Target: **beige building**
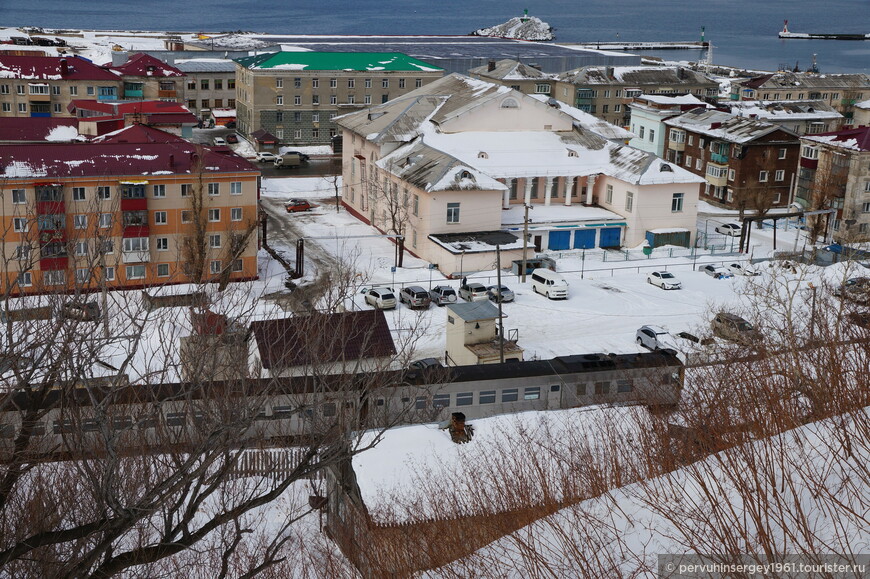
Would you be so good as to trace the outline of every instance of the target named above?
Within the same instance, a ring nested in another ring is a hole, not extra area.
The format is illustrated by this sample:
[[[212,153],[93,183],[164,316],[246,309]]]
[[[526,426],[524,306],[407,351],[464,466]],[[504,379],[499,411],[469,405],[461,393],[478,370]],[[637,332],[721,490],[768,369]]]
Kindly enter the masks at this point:
[[[752,100],[774,101],[809,100],[819,100],[823,101],[845,117],[844,126],[858,126],[854,121],[856,104],[870,97],[870,76],[862,73],[852,74],[827,74],[783,72],[763,75],[747,80],[732,83],[730,98],[735,101]]]
[[[156,100],[174,102],[182,102],[182,93],[184,86],[184,73],[175,67],[167,64],[147,53],[136,53],[129,57],[127,61],[117,66],[110,67],[112,71],[120,75],[123,81],[122,99],[127,100]]]
[[[719,83],[698,72],[679,66],[644,66],[618,67],[587,66],[557,75],[553,97],[599,117],[611,123],[626,127],[630,125],[630,111],[627,105],[640,94],[673,96],[690,94],[702,99],[717,99],[719,90]]]
[[[280,144],[330,144],[338,129],[333,120],[336,116],[387,102],[443,76],[443,69],[399,53],[375,53],[277,52],[237,59],[237,89],[236,93],[237,125],[239,132],[248,136],[262,128],[275,136]]]
[[[522,256],[522,228],[517,226],[517,212],[527,205],[533,209],[534,231],[529,240],[531,248],[542,252],[642,244],[648,230],[684,227],[688,244],[694,230],[698,196],[703,180],[648,153],[608,141],[557,108],[505,87],[454,74],[398,99],[363,112],[346,115],[337,121],[343,129],[343,204],[357,217],[383,231],[404,235],[406,248],[450,276],[493,267],[496,244],[502,247],[502,266]]]
[[[203,120],[207,119],[212,109],[236,109],[236,65],[232,60],[212,58],[179,59],[175,61],[176,67],[186,75],[184,83],[183,100],[189,110]]]
[[[534,94],[552,96],[554,81],[556,75],[545,73],[535,66],[508,59],[498,61],[490,60],[487,65],[470,69],[469,76],[502,85],[526,94]]]
[[[119,100],[123,85],[121,79],[113,73],[82,58],[76,57],[22,56],[0,55],[0,68],[5,72],[0,81],[0,117],[73,117],[67,107],[74,99],[95,99],[103,101]]]

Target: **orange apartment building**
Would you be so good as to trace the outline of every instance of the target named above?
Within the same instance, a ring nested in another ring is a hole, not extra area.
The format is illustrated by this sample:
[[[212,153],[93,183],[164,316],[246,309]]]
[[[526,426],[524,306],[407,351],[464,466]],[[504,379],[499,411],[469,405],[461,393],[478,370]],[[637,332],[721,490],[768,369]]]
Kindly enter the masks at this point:
[[[54,143],[0,145],[0,199],[3,269],[0,282],[4,296],[76,290],[93,291],[104,286],[115,289],[226,279],[238,281],[257,277],[257,208],[260,171],[228,148],[198,146],[168,133],[142,125],[134,125],[85,143]]]

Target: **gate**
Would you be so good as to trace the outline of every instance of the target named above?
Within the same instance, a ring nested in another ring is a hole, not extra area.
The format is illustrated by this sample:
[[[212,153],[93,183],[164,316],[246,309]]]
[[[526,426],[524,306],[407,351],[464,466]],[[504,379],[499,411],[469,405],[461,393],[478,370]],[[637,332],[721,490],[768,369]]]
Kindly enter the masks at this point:
[[[575,230],[573,248],[576,249],[590,249],[595,248],[596,233],[596,229],[579,229]]]
[[[621,228],[617,227],[609,227],[601,229],[599,244],[599,247],[604,248],[618,248],[621,244]]]
[[[570,229],[565,231],[550,231],[548,237],[548,250],[566,250],[570,248],[570,237],[571,233]]]

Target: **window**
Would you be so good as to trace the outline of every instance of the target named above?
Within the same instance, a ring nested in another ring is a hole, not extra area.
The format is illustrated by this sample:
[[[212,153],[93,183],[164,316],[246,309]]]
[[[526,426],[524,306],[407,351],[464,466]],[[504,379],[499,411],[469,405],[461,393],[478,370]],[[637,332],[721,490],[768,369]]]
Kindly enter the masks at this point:
[[[26,244],[24,245],[19,245],[15,247],[14,259],[20,260],[24,261],[29,259],[31,250],[31,246]]]
[[[168,237],[156,237],[156,249],[159,251],[164,251],[168,250]]]
[[[100,247],[100,253],[104,255],[111,254],[114,252],[114,240],[103,240]]]
[[[115,268],[113,267],[105,267],[104,270],[104,280],[107,281],[114,281],[115,279]]]
[[[631,212],[633,208],[633,199],[634,195],[633,192],[626,192],[625,207],[626,212]]]
[[[294,105],[298,105],[297,106],[302,104],[301,95],[295,95],[294,98]]]
[[[91,276],[91,270],[88,268],[77,268],[75,274],[75,279],[76,283],[81,284],[86,284],[90,280]]]
[[[729,169],[728,172],[728,179],[729,181],[733,181],[735,178],[735,170],[733,169]]]
[[[536,400],[540,398],[540,387],[526,387],[524,390],[524,400]]]
[[[301,112],[295,112],[293,113],[294,117],[294,122],[301,122],[302,118],[302,116]]]
[[[759,182],[767,182],[768,180],[768,171],[760,171],[759,176],[758,178]]]
[[[655,130],[651,129],[650,128],[649,135],[649,140],[650,142],[654,142],[655,138]]]
[[[311,137],[314,138],[319,138],[319,128],[313,128],[312,130]]]
[[[276,98],[276,105],[279,106],[283,106],[284,102],[283,95],[277,95]]]
[[[870,202],[864,202],[862,205],[862,213],[870,213]]]
[[[371,95],[367,94],[365,95],[364,96],[364,104],[369,105],[371,104]]]
[[[348,79],[347,83],[347,87],[350,88],[355,88],[355,79],[351,78],[352,79]]]
[[[320,116],[319,112],[316,112],[312,113],[312,122],[317,123],[321,122],[320,121]]]
[[[108,213],[101,213],[99,216],[99,228],[110,228],[112,225],[112,214]]]
[[[280,111],[276,112],[276,122],[280,123],[283,122],[284,118],[284,113]]]
[[[145,265],[130,265],[126,267],[126,276],[128,280],[137,279],[145,279],[146,270]]]
[[[551,88],[548,83],[536,83],[535,88],[535,92],[538,94],[550,94]]]
[[[404,78],[400,78],[398,81],[398,87],[401,89],[405,89],[405,84],[406,82]]]
[[[11,103],[5,102],[3,102],[2,105],[2,112],[11,112]]]
[[[222,262],[219,260],[212,260],[210,263],[210,274],[220,274],[222,270]]]
[[[335,95],[330,95],[330,104],[332,105],[336,105],[337,103],[337,96]]]
[[[416,397],[415,402],[415,409],[420,410],[425,410],[427,406],[427,401],[426,397]]]
[[[456,393],[456,406],[467,406],[473,404],[473,400],[474,392],[465,392],[463,393]]]
[[[645,127],[643,126],[642,125],[639,129],[639,138],[643,139],[645,135]]]
[[[181,215],[181,222],[184,223],[191,223],[192,221],[192,215],[191,211],[187,210],[182,210]]]
[[[413,202],[412,211],[414,216],[419,216],[419,196],[415,194],[413,198]]]
[[[242,259],[235,259],[232,264],[232,272],[242,272],[243,270],[243,263]]]
[[[389,88],[389,79],[385,78],[383,79],[382,80],[382,88]]]
[[[201,90],[208,90],[209,88],[209,79],[201,79],[200,84]]]
[[[460,209],[460,203],[447,203],[447,223],[459,223]]]
[[[210,105],[209,102],[210,102],[209,99],[201,99],[201,108],[204,109],[208,109]]]
[[[275,135],[278,140],[279,141],[283,141],[284,137],[284,130],[282,129],[278,129],[275,131]]]
[[[502,389],[502,395],[501,399],[502,403],[511,402],[516,402],[518,399],[518,388],[512,388],[510,389]]]
[[[220,222],[220,208],[214,208],[212,209],[208,209],[208,222]]]
[[[27,104],[25,103],[19,103],[18,106],[18,112],[25,113],[27,112]]]
[[[16,93],[19,95],[23,95],[25,94],[25,90],[24,85],[16,85]]]
[[[450,404],[450,393],[441,393],[439,394],[435,394],[432,399],[432,407],[438,410],[448,407]]]
[[[221,234],[210,234],[209,237],[209,243],[210,247],[216,249],[221,247]]]
[[[319,88],[319,79],[317,78],[312,78],[312,88]]]
[[[87,215],[74,215],[73,223],[75,229],[87,229]]]
[[[416,80],[415,78],[415,88],[418,88],[422,87],[422,80],[421,78],[417,78]]]
[[[496,400],[496,390],[491,390],[489,391],[481,391],[479,394],[479,404],[494,404]]]
[[[787,149],[785,148],[780,148],[779,150],[778,159],[785,159],[787,156]]]
[[[149,250],[149,238],[145,237],[139,237],[137,238],[123,238],[123,251],[128,253],[133,252],[144,252]]]
[[[241,221],[242,219],[242,208],[231,208],[231,221]]]
[[[160,277],[168,277],[169,275],[169,264],[163,263],[165,264],[157,264],[157,276]]]
[[[775,173],[775,181],[784,181],[784,175],[785,171],[783,170],[777,170]]]
[[[301,88],[301,77],[295,77],[294,80],[294,88]]]
[[[154,214],[154,221],[156,225],[163,225],[167,224],[167,211],[156,211]]]
[[[281,78],[276,78],[276,88],[283,88],[283,79]]]
[[[211,196],[218,196],[220,193],[220,183],[208,183],[208,195]]]
[[[13,204],[26,204],[26,193],[25,189],[12,189],[12,200]]]
[[[353,94],[347,96],[347,103],[350,104],[354,104],[355,102],[355,95],[351,95]]]
[[[297,139],[301,139],[302,137],[302,130],[300,129],[298,129],[294,131],[294,138]]]
[[[9,85],[7,84],[2,84],[4,85],[0,85],[0,94],[10,94]]]
[[[47,285],[53,286],[58,285],[64,285],[66,282],[66,272],[61,270],[55,271],[45,271],[43,275],[43,282]]]
[[[695,168],[697,170],[701,170],[703,165],[703,159],[700,157],[696,159]]]
[[[22,287],[27,287],[32,285],[32,276],[31,272],[21,272],[18,276],[17,281],[18,285]]]
[[[727,169],[724,167],[720,167],[716,165],[708,164],[706,174],[713,178],[721,178],[727,176]]]
[[[672,213],[681,212],[683,211],[684,193],[674,193],[672,197],[672,207],[671,209]]]
[[[153,185],[152,194],[153,192],[153,197],[158,198],[164,198],[166,195],[166,186],[161,184],[162,185]]]
[[[604,395],[609,394],[610,388],[610,382],[604,381],[599,382],[595,382],[594,386],[596,395]]]
[[[319,95],[312,95],[312,105],[319,105]]]
[[[622,379],[616,381],[617,385],[617,393],[629,392],[633,391],[633,379]]]

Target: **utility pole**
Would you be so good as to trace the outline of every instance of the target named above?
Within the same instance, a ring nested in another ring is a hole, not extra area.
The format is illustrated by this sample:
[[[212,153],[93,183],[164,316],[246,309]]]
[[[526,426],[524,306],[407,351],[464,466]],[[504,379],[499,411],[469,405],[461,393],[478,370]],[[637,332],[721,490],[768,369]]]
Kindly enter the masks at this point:
[[[529,224],[529,209],[531,208],[529,204],[524,204],[524,217],[523,240],[523,247],[522,264],[521,279],[522,283],[526,283],[527,263],[528,230]]]
[[[496,245],[497,263],[497,299],[499,318],[499,347],[500,363],[504,363],[504,331],[502,309],[502,303],[503,301],[501,293],[502,284],[501,277],[500,245]]]

